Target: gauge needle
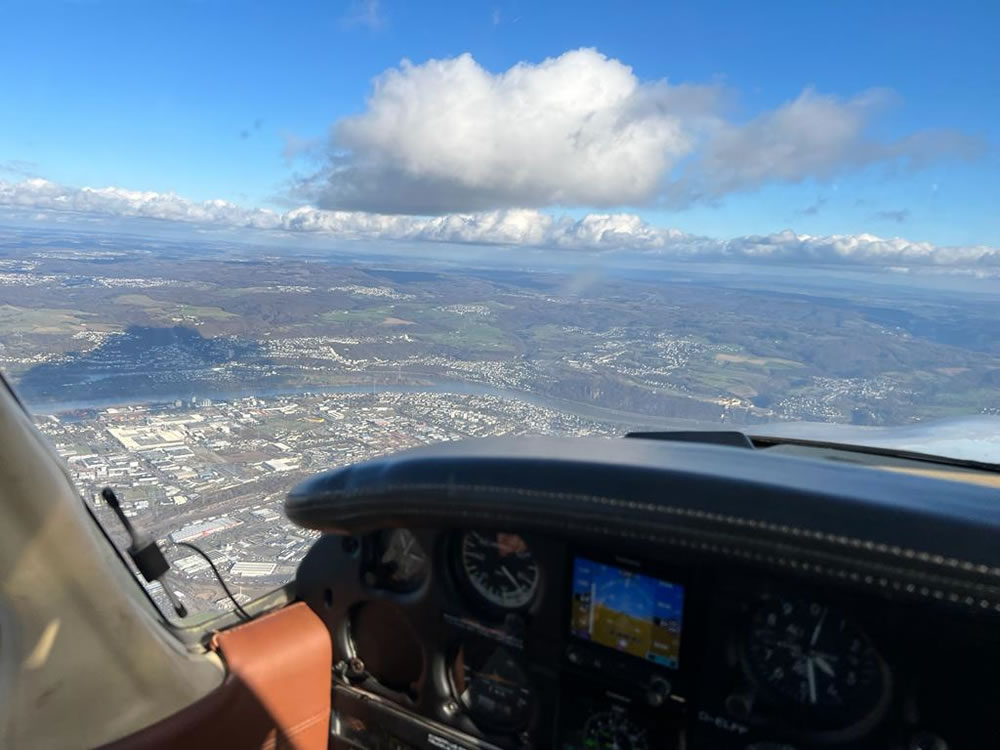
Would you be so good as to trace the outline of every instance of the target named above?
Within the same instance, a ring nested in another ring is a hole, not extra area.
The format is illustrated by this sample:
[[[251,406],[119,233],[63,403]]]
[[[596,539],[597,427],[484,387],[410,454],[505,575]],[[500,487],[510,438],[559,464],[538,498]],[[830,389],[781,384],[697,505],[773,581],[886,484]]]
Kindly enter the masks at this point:
[[[835,675],[835,671],[826,659],[822,656],[814,654],[810,661],[815,664],[818,668],[829,676],[834,677]]]
[[[509,571],[505,566],[501,566],[500,569],[508,578],[514,585],[514,586],[519,588],[520,585],[513,575]]]
[[[812,704],[816,704],[817,700],[814,662],[814,661],[811,657],[806,660],[808,684],[809,684],[810,700]]]
[[[815,646],[829,608],[824,607],[821,616],[814,629],[810,642],[810,646]]]

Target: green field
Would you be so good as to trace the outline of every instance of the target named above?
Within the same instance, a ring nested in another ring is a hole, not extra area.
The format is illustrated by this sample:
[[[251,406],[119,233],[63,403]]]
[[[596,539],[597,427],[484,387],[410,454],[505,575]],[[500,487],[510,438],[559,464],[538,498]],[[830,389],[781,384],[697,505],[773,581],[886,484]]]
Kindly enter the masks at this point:
[[[381,325],[388,319],[396,318],[411,321],[403,314],[395,311],[394,305],[372,307],[347,310],[331,310],[320,314],[321,321],[337,324],[360,325],[364,324],[371,325]]]
[[[190,318],[208,320],[223,320],[238,317],[216,306],[201,306],[182,303],[175,303],[155,299],[143,294],[127,294],[118,296],[114,300],[115,304],[135,306],[145,309],[150,316],[158,318]]]
[[[0,306],[0,333],[5,335],[29,333],[36,334],[58,334],[75,333],[88,327],[86,318],[93,318],[93,314],[71,309],[17,307],[5,304]],[[105,326],[102,330],[108,330]]]
[[[714,358],[716,362],[724,365],[732,363],[771,368],[801,368],[806,365],[792,360],[772,357],[759,357],[743,353],[717,353]]]

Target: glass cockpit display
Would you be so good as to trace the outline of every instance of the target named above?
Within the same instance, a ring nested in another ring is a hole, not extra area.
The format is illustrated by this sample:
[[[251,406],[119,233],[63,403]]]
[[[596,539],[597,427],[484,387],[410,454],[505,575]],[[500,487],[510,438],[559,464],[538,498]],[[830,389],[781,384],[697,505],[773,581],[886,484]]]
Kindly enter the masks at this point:
[[[676,669],[679,664],[684,598],[683,586],[635,571],[582,557],[574,557],[570,630],[574,636],[645,660],[656,665]]]

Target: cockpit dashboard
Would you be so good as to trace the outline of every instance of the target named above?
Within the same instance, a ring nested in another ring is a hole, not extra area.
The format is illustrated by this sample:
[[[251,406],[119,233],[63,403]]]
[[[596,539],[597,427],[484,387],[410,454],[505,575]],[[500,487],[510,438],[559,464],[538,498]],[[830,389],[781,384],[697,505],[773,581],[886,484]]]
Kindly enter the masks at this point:
[[[721,535],[702,533],[718,519],[680,515],[662,535],[633,516],[611,535],[564,507],[556,513],[537,496],[521,525],[491,486],[489,501],[471,499],[460,472],[452,473],[449,490],[427,466],[379,467],[374,497],[393,497],[384,527],[373,528],[378,507],[364,508],[367,482],[357,474],[325,495],[340,514],[299,567],[297,593],[323,618],[333,637],[335,653],[334,746],[346,748],[558,748],[568,750],[880,748],[915,750],[991,747],[993,721],[988,708],[1000,700],[994,665],[1000,663],[999,609],[984,587],[981,600],[926,569],[910,571],[843,553],[844,540],[820,538],[825,520],[816,508],[816,525],[755,545],[766,528],[729,523]],[[424,498],[431,485],[449,499],[451,522],[431,506],[420,515],[435,524],[401,523],[407,496]],[[392,472],[399,471],[407,492],[396,495]],[[645,489],[632,485],[630,502],[639,503]],[[920,552],[899,547],[903,561]],[[910,512],[902,511],[898,523],[911,523]],[[694,508],[674,496],[674,506]]]

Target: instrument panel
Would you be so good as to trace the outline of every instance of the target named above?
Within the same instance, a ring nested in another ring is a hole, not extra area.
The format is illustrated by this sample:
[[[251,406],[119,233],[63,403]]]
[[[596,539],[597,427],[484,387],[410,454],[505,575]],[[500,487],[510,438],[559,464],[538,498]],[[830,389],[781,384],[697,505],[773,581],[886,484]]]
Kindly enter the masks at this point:
[[[470,600],[483,610],[496,613],[515,612],[529,607],[538,591],[539,583],[539,568],[533,553],[521,535],[508,532],[491,532],[468,530],[460,533],[455,543],[457,579],[470,596]]]
[[[565,750],[682,749],[801,750],[805,748],[893,748],[921,750],[990,746],[989,715],[980,708],[1000,696],[988,664],[1000,655],[996,625],[900,600],[761,571],[692,554],[666,556],[640,544],[624,551],[510,530],[466,529],[387,529],[361,537],[323,536],[302,563],[297,580],[298,592],[330,626],[335,646],[334,746],[361,748],[561,748]]]

